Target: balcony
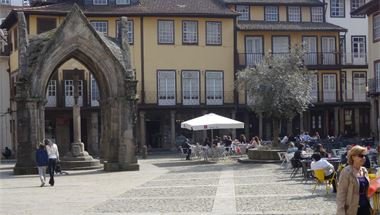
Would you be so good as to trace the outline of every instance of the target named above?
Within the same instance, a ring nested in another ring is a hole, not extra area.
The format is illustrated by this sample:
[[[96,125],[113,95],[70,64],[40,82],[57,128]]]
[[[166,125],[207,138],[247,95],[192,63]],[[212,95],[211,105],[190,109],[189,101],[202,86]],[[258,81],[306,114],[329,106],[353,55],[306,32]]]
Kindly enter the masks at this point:
[[[342,53],[341,55],[341,59],[342,65],[351,65],[360,66],[364,66],[368,65],[367,58],[367,54],[365,53]]]
[[[253,67],[262,62],[263,58],[264,58],[264,54],[262,53],[242,53],[238,54],[238,56],[239,66],[246,67]]]
[[[196,105],[221,106],[226,103],[233,103],[234,91],[209,91],[205,92],[203,90],[199,92],[197,91],[175,91],[177,92],[171,91],[167,91],[159,93],[156,91],[152,91],[138,92],[140,100],[144,97],[144,104],[156,104],[159,106],[169,106],[184,105],[182,106],[191,105],[189,106]]]
[[[340,66],[340,54],[337,52],[307,52],[309,53],[305,53],[304,60],[305,65],[309,67],[329,67]],[[263,53],[239,53],[238,56],[238,66],[241,67],[253,67],[260,63],[264,58],[264,57]],[[273,56],[282,57],[284,57],[288,55],[288,53],[272,53]]]
[[[368,80],[368,92],[369,96],[374,95],[379,95],[380,93],[380,77],[377,79],[373,79],[373,78]]]

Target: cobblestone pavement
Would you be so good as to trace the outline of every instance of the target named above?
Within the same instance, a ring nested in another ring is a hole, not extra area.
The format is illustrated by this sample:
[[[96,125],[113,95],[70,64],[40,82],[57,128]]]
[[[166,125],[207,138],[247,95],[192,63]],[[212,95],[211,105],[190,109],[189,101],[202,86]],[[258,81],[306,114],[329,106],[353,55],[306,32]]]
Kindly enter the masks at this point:
[[[161,156],[139,161],[141,170],[137,172],[126,172],[106,173],[101,170],[75,171],[69,172],[69,175],[57,175],[55,187],[39,187],[39,180],[37,176],[11,176],[11,165],[0,165],[1,182],[0,187],[0,214],[20,215],[25,214],[74,214],[94,215],[125,214],[284,214],[336,214],[335,193],[326,194],[323,187],[317,189],[315,194],[310,193],[313,187],[312,181],[304,184],[300,178],[290,179],[289,172],[280,168],[278,164],[240,164],[233,160],[221,161],[217,163],[209,163],[198,161],[186,161],[170,156]]]

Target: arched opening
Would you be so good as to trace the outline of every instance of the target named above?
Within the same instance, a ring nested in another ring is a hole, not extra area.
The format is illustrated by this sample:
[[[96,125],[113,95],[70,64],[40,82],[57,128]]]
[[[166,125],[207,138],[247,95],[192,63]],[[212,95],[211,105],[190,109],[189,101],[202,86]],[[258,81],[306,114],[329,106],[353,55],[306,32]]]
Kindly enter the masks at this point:
[[[86,65],[85,62],[80,61],[75,58],[71,58],[58,65],[52,73],[46,86],[45,121],[45,137],[52,139],[56,142],[59,147],[62,154],[67,154],[71,149],[71,144],[74,140],[73,112],[74,98],[74,82],[77,77],[78,81],[78,95],[79,93],[78,103],[80,107],[81,123],[80,129],[81,139],[87,152],[94,157],[101,157],[101,152],[100,141],[101,129],[100,108],[101,93],[96,76]]]

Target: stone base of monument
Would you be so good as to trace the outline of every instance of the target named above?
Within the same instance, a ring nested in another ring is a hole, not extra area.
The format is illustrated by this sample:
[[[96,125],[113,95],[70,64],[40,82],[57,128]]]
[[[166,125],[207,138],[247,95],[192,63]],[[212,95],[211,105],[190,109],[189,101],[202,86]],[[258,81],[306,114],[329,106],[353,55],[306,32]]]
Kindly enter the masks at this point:
[[[278,155],[278,152],[283,152],[287,150],[281,149],[249,149],[247,153],[249,159],[239,160],[239,162],[243,162],[252,163],[250,162],[259,163],[276,163],[281,162],[281,161]]]
[[[128,163],[110,162],[105,161],[104,164],[104,170],[107,171],[111,172],[118,171],[138,171],[139,169],[139,164],[135,163],[132,164]]]
[[[60,163],[62,171],[63,170],[80,170],[93,169],[97,169],[102,167],[99,160],[95,159],[91,156],[89,155],[87,151],[84,150],[84,144],[80,142],[76,142],[78,143],[72,143],[72,151],[67,153],[63,158],[62,157]]]
[[[61,169],[64,170],[80,170],[93,169],[97,169],[102,168],[102,165],[101,165],[99,160],[93,158],[92,156],[88,155],[88,153],[80,156],[72,156],[70,153],[68,154],[60,160]]]
[[[21,167],[16,165],[13,170],[14,175],[26,175],[37,174],[38,172],[38,171],[37,167],[33,166],[28,166],[24,167],[24,166]]]

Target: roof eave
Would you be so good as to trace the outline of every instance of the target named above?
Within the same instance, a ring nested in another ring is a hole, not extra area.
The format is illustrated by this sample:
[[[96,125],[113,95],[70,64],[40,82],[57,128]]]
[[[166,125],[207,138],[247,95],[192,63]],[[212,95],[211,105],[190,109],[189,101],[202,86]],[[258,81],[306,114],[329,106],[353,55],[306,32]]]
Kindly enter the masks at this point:
[[[369,15],[375,12],[380,10],[380,1],[376,0],[373,0],[369,2],[356,9],[355,11],[351,12],[351,15],[365,15],[363,14]]]
[[[216,17],[231,18],[239,16],[239,14],[235,13],[227,14],[223,14],[201,13],[150,13],[142,12],[120,13],[122,12],[117,13],[103,12],[92,12],[84,11],[83,13],[87,16],[99,16],[103,17],[108,16],[108,17],[129,16],[158,16],[162,17],[167,16],[188,17]],[[26,10],[28,11],[24,11],[25,14],[36,15],[65,15],[69,12],[67,11],[30,11]]]

